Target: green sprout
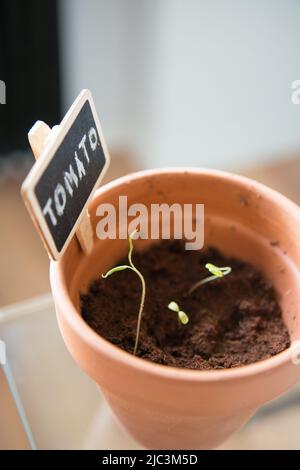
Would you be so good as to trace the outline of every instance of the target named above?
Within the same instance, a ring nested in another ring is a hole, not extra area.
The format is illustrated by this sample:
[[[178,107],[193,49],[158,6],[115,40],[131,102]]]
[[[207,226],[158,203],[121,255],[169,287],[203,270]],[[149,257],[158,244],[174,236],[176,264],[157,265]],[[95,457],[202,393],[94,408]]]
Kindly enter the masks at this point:
[[[211,263],[206,263],[205,267],[212,275],[205,278],[199,281],[193,285],[189,291],[189,295],[190,294],[196,290],[197,288],[206,283],[214,280],[218,278],[221,278],[231,273],[232,270],[231,267],[219,267]]]
[[[135,343],[133,354],[136,355],[138,347],[140,332],[141,323],[144,306],[146,293],[146,286],[144,278],[140,271],[136,268],[132,261],[133,243],[133,239],[137,231],[136,230],[130,234],[128,238],[129,244],[129,248],[128,257],[129,265],[125,265],[117,266],[109,270],[106,274],[102,274],[102,278],[106,278],[112,274],[116,272],[122,271],[128,269],[129,269],[136,273],[140,280],[142,288],[141,297],[138,315],[136,334]]]
[[[187,314],[179,308],[178,304],[174,301],[172,301],[168,304],[168,308],[173,311],[177,313],[179,322],[184,325],[185,325],[189,322],[189,318]]]

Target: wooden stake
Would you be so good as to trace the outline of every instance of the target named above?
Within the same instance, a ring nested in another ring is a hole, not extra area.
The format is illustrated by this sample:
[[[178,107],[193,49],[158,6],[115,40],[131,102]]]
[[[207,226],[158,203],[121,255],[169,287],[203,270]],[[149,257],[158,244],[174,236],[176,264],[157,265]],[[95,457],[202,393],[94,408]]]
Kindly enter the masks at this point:
[[[51,129],[47,124],[42,121],[37,121],[34,125],[30,130],[28,134],[28,139],[34,155],[36,161],[41,155],[43,150],[56,134],[60,128],[60,126],[55,126]],[[76,236],[82,249],[84,253],[89,254],[92,250],[94,241],[93,236],[93,231],[89,213],[87,209],[86,209],[80,221],[76,232]]]

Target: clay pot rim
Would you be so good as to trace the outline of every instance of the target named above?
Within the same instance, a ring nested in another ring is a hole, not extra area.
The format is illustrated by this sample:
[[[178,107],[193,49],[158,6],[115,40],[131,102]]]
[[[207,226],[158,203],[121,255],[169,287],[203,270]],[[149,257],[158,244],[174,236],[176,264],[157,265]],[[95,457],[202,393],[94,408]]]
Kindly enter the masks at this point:
[[[59,261],[51,261],[50,268],[50,274],[52,289],[61,314],[78,336],[92,348],[107,358],[124,366],[130,367],[135,371],[170,380],[178,380],[194,382],[208,382],[233,380],[237,378],[245,378],[281,367],[291,361],[291,346],[282,352],[270,358],[250,364],[229,369],[211,370],[193,370],[157,364],[135,356],[114,345],[96,333],[82,318],[72,303],[63,279],[63,272],[60,259]],[[216,177],[239,184],[242,188],[257,192],[262,196],[272,200],[283,210],[290,212],[296,218],[300,218],[300,208],[293,202],[283,195],[265,185],[247,177],[220,170],[204,168],[182,167],[168,167],[139,171],[119,178],[100,187],[95,193],[94,198],[121,185],[143,178],[157,176],[161,174],[196,174]]]

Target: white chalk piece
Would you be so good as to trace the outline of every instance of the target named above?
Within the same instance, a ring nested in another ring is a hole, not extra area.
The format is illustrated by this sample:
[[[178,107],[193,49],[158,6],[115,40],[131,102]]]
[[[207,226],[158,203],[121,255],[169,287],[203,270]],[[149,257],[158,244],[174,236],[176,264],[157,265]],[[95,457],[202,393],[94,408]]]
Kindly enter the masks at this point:
[[[93,233],[88,212],[86,208],[88,202],[108,167],[110,159],[92,97],[88,90],[83,90],[73,104],[59,126],[55,126],[51,129],[43,122],[37,121],[27,136],[37,161],[23,183],[21,192],[27,208],[45,244],[51,258],[57,260],[64,252],[75,233],[84,252],[89,253],[93,245]]]

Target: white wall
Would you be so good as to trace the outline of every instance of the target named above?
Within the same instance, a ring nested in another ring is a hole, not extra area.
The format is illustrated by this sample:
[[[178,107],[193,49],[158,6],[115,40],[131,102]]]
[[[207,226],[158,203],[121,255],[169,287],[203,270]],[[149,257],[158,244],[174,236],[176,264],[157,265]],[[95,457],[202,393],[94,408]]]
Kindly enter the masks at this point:
[[[89,87],[92,91],[108,143],[129,146],[136,152],[144,166],[191,165],[232,168],[270,159],[274,156],[300,148],[300,107],[291,103],[291,82],[300,77],[300,57],[298,45],[300,41],[300,2],[296,0],[206,0],[60,0],[61,12],[61,36],[65,107],[69,106],[81,88]]]

